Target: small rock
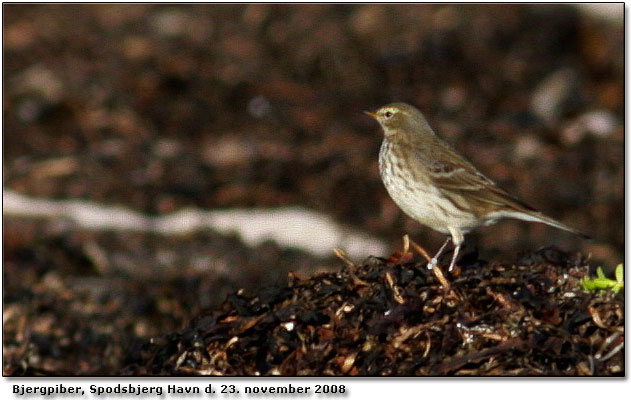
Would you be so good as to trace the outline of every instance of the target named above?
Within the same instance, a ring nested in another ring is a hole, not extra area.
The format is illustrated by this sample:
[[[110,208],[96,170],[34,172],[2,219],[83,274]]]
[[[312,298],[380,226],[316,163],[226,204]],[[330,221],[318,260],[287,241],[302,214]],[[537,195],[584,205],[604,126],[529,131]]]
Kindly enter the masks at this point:
[[[266,97],[262,96],[257,96],[250,100],[248,104],[247,109],[249,114],[256,118],[262,118],[268,114],[271,110],[271,105],[269,101]]]
[[[535,136],[531,135],[525,136],[520,136],[517,140],[516,144],[514,148],[514,156],[519,159],[528,159],[536,157],[540,153],[542,149],[542,144]]]
[[[17,92],[22,94],[35,93],[51,104],[55,104],[59,102],[63,96],[64,88],[62,81],[54,72],[42,65],[33,65],[17,77]]]
[[[467,92],[463,87],[459,86],[455,86],[444,89],[441,95],[441,101],[445,108],[451,111],[454,111],[462,107],[465,102],[467,98]]]
[[[534,113],[543,120],[546,124],[552,124],[559,119],[559,115],[560,107],[564,100],[568,98],[576,75],[574,71],[566,67],[555,72],[540,83],[538,87],[534,90],[531,101],[531,107]]]
[[[165,9],[153,16],[150,23],[154,31],[159,34],[166,37],[175,37],[183,35],[186,31],[189,24],[189,16],[181,10],[171,9]]]
[[[585,135],[591,134],[597,137],[603,138],[611,136],[611,135],[618,125],[616,119],[611,112],[602,110],[595,110],[583,114],[566,126],[562,132],[562,139],[566,144],[571,145],[580,142]]]

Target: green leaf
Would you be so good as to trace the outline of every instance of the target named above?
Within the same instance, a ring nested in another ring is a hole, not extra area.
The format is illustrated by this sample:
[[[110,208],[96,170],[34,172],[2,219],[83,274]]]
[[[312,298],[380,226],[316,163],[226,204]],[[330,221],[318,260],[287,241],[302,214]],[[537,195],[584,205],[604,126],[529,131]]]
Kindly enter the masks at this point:
[[[621,263],[616,267],[615,272],[616,281],[623,284],[624,280],[623,264]]]
[[[624,286],[624,279],[623,264],[621,263],[616,267],[615,271],[616,283],[613,287],[612,289],[614,293],[618,293]]]
[[[596,269],[597,278],[606,278],[604,272],[600,266]]]
[[[581,282],[583,289],[591,291],[596,290],[602,290],[611,289],[614,293],[618,293],[624,287],[623,264],[619,264],[616,268],[615,273],[616,280],[615,281],[606,277],[601,267],[599,266],[596,271],[596,278],[590,279],[586,276],[582,277]]]

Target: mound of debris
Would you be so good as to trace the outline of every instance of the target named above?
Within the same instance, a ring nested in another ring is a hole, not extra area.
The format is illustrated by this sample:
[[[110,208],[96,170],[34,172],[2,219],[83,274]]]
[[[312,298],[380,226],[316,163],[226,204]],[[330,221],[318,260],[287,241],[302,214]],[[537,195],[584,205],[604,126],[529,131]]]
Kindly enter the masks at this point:
[[[411,252],[396,253],[387,260],[371,257],[359,266],[340,255],[347,263],[339,272],[318,275],[303,281],[290,274],[286,285],[268,288],[252,295],[242,290],[229,296],[220,308],[194,318],[186,329],[147,342],[131,350],[122,373],[132,375],[227,375],[246,376],[267,375],[308,376],[415,376],[482,375],[507,376],[624,375],[624,301],[622,293],[584,291],[580,279],[590,273],[584,257],[548,248],[524,255],[513,265],[488,264],[471,254],[465,256],[456,270],[442,278],[440,270],[426,268],[426,261],[414,261]]]

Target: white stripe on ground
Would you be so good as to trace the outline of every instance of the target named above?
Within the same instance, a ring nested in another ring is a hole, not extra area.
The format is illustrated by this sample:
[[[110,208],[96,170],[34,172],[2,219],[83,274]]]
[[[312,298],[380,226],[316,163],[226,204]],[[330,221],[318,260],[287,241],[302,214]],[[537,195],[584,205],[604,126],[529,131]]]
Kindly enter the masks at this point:
[[[333,248],[342,248],[350,257],[360,259],[370,255],[381,256],[386,255],[387,247],[382,241],[358,231],[344,227],[325,215],[298,207],[289,207],[274,209],[238,209],[207,211],[196,209],[186,209],[163,216],[151,217],[122,207],[102,205],[86,201],[74,200],[52,200],[31,198],[10,190],[3,189],[3,215],[8,216],[37,218],[66,219],[73,221],[77,227],[90,230],[101,230],[151,232],[166,235],[182,235],[205,229],[211,229],[223,234],[237,233],[248,246],[255,246],[267,240],[273,240],[283,247],[291,247],[303,250],[319,256],[331,256]]]

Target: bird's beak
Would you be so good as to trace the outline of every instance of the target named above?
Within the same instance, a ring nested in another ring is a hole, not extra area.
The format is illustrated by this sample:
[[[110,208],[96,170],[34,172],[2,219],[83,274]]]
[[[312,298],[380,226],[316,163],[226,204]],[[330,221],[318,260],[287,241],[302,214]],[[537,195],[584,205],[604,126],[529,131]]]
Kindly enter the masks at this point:
[[[372,117],[373,118],[377,119],[377,114],[372,112],[366,111],[364,111],[364,113]]]

